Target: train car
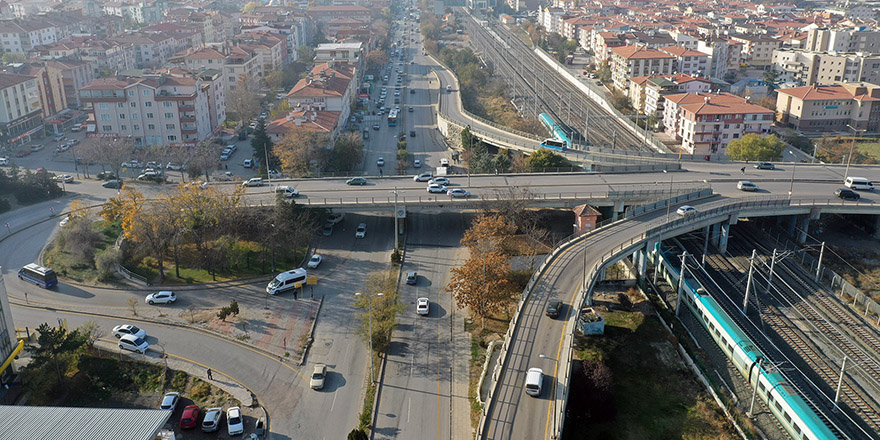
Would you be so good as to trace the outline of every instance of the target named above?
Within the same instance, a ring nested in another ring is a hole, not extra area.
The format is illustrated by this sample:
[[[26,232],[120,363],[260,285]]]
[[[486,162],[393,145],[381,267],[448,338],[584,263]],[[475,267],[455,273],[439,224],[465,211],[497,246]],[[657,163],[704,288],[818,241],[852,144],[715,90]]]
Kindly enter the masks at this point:
[[[556,142],[547,143],[547,141],[541,144],[542,147],[560,150],[566,150],[571,143],[569,137],[559,124],[556,123],[551,116],[545,113],[541,113],[539,116],[539,120],[543,123],[553,137],[553,139],[562,143],[561,148]]]
[[[682,304],[688,307],[740,373],[752,387],[758,389],[757,396],[764,401],[783,427],[793,439],[826,440],[838,438],[823,422],[789,382],[772,364],[758,363],[767,358],[711,296],[710,297],[694,278],[685,277],[682,298]],[[671,285],[677,285],[680,274],[680,258],[662,250],[661,243],[656,243],[655,248],[662,264],[664,276]]]

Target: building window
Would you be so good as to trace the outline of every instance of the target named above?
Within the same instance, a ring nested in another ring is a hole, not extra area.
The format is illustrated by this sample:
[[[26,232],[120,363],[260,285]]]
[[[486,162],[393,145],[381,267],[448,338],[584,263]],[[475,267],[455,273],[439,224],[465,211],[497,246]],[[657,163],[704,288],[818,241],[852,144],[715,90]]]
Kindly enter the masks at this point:
[[[172,119],[174,116],[174,114],[172,113],[165,113],[164,116],[167,119]]]
[[[110,125],[103,125],[102,127],[102,131],[105,132],[110,132],[112,130],[112,126]]]
[[[132,108],[136,108],[137,106],[137,102],[130,102],[130,107]]]
[[[107,103],[99,103],[98,108],[101,110],[105,110],[109,109],[109,104]]]
[[[145,102],[144,105],[146,107],[152,107],[152,102],[148,101],[149,102]]]
[[[103,121],[109,121],[110,119],[110,115],[108,114],[101,114],[100,116],[100,120]]]
[[[177,140],[177,136],[175,135],[171,135],[167,136],[167,138],[169,141],[173,141]]]
[[[154,114],[152,113],[147,113],[146,115],[147,119],[152,119],[154,118]]]
[[[166,124],[166,129],[171,130],[172,130],[176,129],[176,125],[174,124]]]
[[[125,125],[121,125],[120,128],[121,131],[127,131],[127,126]]]
[[[130,116],[132,116],[132,119],[136,120],[139,119],[139,115],[138,113],[134,113]]]
[[[155,130],[155,125],[153,124],[148,124],[148,129],[151,130]]]
[[[166,101],[164,102],[163,103],[163,107],[168,108],[172,107],[172,102]]]
[[[126,119],[125,116],[125,114],[119,114],[119,119]]]
[[[151,91],[149,90],[143,90],[143,96],[147,97],[151,96]]]
[[[138,130],[140,129],[139,125],[135,124],[134,124],[132,128],[134,129],[132,130]]]
[[[133,97],[135,96],[135,90],[129,90],[128,92],[128,96]]]

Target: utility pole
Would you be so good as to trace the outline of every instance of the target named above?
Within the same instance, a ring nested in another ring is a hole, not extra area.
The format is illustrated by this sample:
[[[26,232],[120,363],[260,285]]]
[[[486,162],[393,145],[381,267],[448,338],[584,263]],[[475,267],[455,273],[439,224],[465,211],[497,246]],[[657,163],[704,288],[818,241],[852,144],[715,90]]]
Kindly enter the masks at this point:
[[[681,298],[683,290],[683,281],[685,276],[686,268],[686,258],[688,252],[684,251],[681,256],[681,265],[680,276],[678,281],[678,285],[677,292],[678,292],[676,305],[675,312],[676,317],[678,317],[681,306]]]
[[[821,247],[819,259],[817,265],[815,277],[814,282],[818,283],[820,277],[822,266],[822,262],[824,254],[825,242],[821,242]]]
[[[613,134],[612,149],[613,151],[616,147],[617,129],[611,129],[613,130]]]
[[[842,384],[844,376],[846,361],[847,361],[847,357],[845,354],[842,362],[841,371],[836,390],[834,401],[835,405],[835,409],[838,409],[839,397]]]
[[[585,118],[585,126],[583,136],[584,140],[584,144],[587,145],[589,144],[588,138],[589,128],[589,121],[590,111],[589,106],[586,107]]]
[[[763,359],[762,357],[758,357],[757,362],[757,370],[755,386],[753,388],[753,394],[752,394],[750,406],[747,415],[750,419],[753,415],[753,411],[755,399],[758,387],[760,380],[761,367]]]
[[[777,258],[777,249],[774,248],[771,261],[770,272],[768,278],[767,289],[766,287],[765,293],[769,293],[769,291],[771,287],[774,275],[774,272],[775,262]]]
[[[745,315],[747,312],[747,308],[748,300],[752,283],[754,267],[754,263],[756,258],[756,251],[754,248],[750,260],[750,266],[748,274],[746,289],[745,295],[743,303],[742,312]]]
[[[710,230],[710,226],[707,225],[705,228],[704,241],[703,253],[702,257],[701,266],[703,268],[705,268],[705,264],[706,256],[708,249],[708,242]]]

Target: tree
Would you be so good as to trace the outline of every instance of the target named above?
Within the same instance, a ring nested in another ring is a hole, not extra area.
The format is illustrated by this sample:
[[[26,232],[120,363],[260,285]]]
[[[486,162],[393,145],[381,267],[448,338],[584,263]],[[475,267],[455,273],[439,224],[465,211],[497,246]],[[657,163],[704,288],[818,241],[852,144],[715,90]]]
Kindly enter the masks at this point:
[[[273,168],[277,160],[274,155],[273,150],[273,143],[266,131],[265,121],[261,118],[258,118],[256,127],[254,131],[251,143],[254,153],[254,155],[258,161],[263,162],[268,158],[267,168]]]
[[[351,431],[347,436],[347,440],[369,440],[369,437],[366,432],[362,429],[356,428]]]
[[[331,152],[330,162],[335,171],[351,171],[360,163],[363,156],[363,140],[359,132],[354,132],[343,133],[336,141]]]
[[[275,150],[280,161],[286,172],[296,176],[301,176],[308,175],[310,171],[312,161],[316,161],[320,162],[323,158],[326,150],[327,136],[323,133],[316,132],[300,129],[289,132],[276,146]]]
[[[750,133],[745,135],[742,138],[731,141],[727,148],[727,154],[731,160],[743,160],[747,159],[756,161],[771,160],[780,156],[784,146],[775,135],[772,134],[762,138],[759,134]]]
[[[54,244],[70,257],[71,263],[79,265],[87,265],[93,261],[96,244],[101,241],[102,236],[87,217],[78,217],[70,219],[66,226],[60,230]]]
[[[527,162],[529,167],[534,171],[564,167],[568,167],[569,165],[568,161],[562,156],[548,149],[539,149],[529,156]]]
[[[263,80],[269,89],[270,88],[273,92],[282,87],[284,80],[284,76],[283,72],[279,70],[276,70],[271,72],[264,76]]]
[[[400,303],[396,288],[397,278],[392,272],[376,271],[369,273],[361,295],[356,296],[354,303],[356,307],[362,310],[361,316],[361,328],[359,332],[369,343],[372,339],[373,350],[376,354],[384,351],[390,342],[392,329],[396,324],[396,318],[406,307]]]
[[[234,89],[226,91],[226,105],[229,113],[234,114],[238,120],[244,122],[257,115],[260,110],[259,91],[257,83],[244,77],[238,80]]]
[[[236,300],[232,300],[230,304],[221,308],[219,312],[217,313],[217,317],[225,322],[226,317],[232,315],[233,317],[238,315],[240,312],[239,306]]]
[[[311,61],[314,57],[314,53],[312,47],[306,45],[302,45],[297,48],[298,61],[300,62],[307,63]]]
[[[2,56],[2,61],[4,64],[21,63],[25,62],[27,58],[26,58],[25,54],[21,53],[4,53]]]
[[[57,370],[59,383],[64,383],[63,372],[67,364],[61,358],[71,354],[84,344],[86,343],[86,339],[77,331],[69,332],[63,327],[53,328],[47,323],[43,323],[37,329],[37,345],[30,345],[26,346],[26,350],[33,355],[31,364],[35,369],[52,362]]]
[[[269,119],[273,121],[278,119],[284,116],[289,113],[291,109],[289,101],[285,99],[283,99],[270,111],[269,115]]]
[[[187,163],[187,172],[191,178],[195,178],[202,174],[206,182],[210,181],[210,172],[219,168],[223,168],[219,164],[219,155],[215,148],[206,142],[200,142],[198,146],[188,150],[188,158],[185,162]]]
[[[97,163],[108,168],[118,177],[122,168],[122,163],[130,159],[135,147],[134,139],[130,137],[87,137],[80,145],[76,147],[78,157],[82,157],[87,162]]]
[[[367,71],[375,71],[380,69],[384,66],[388,64],[389,58],[387,52],[383,50],[376,49],[367,53],[365,56],[365,62]]]
[[[762,75],[762,79],[766,84],[768,88],[768,92],[771,93],[776,89],[776,84],[778,80],[779,73],[774,69],[771,68],[770,70],[765,70]]]
[[[247,13],[253,13],[256,7],[260,5],[260,3],[251,1],[251,2],[246,3],[242,8],[242,12]]]
[[[95,343],[103,337],[107,335],[107,333],[95,320],[88,320],[77,328],[77,332],[84,337],[84,344],[90,348],[93,348]]]
[[[209,250],[207,244],[209,240],[221,231],[224,222],[236,208],[243,194],[243,187],[237,186],[233,192],[220,191],[212,187],[202,189],[189,185],[179,185],[176,191],[169,196],[165,202],[169,213],[166,217],[168,221],[167,239],[171,245],[175,244],[172,240],[176,234],[181,234],[191,243],[195,245],[197,253],[201,260],[199,266],[204,267],[209,267]],[[175,246],[175,260],[178,251]]]
[[[164,253],[169,243],[169,237],[173,232],[173,222],[168,208],[167,197],[163,196],[154,201],[146,201],[141,193],[125,188],[119,197],[122,209],[121,213],[123,236],[133,242],[141,249],[155,258],[158,265],[160,284],[164,279]]]

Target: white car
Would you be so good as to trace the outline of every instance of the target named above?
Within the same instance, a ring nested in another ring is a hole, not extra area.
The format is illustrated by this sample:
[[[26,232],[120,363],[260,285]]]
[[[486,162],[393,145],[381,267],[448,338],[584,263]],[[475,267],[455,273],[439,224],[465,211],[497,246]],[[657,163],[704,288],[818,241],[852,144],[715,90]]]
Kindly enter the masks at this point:
[[[166,169],[171,170],[178,171],[185,170],[185,166],[181,164],[170,162],[166,165]]]
[[[422,315],[428,315],[429,313],[429,299],[425,297],[422,297],[417,299],[417,314]]]
[[[141,338],[131,335],[124,335],[120,337],[118,344],[119,348],[144,354],[149,349],[149,345],[146,341]]]
[[[415,168],[420,168],[421,166],[421,161],[417,159],[415,161],[414,159],[413,166]]]
[[[121,325],[113,327],[113,333],[115,337],[120,338],[123,336],[128,335],[134,336],[142,339],[146,338],[146,333],[144,330],[132,325],[126,324]]]
[[[696,208],[693,207],[689,205],[683,205],[677,209],[676,213],[681,216],[688,216],[696,214],[697,212]]]
[[[416,176],[414,176],[413,180],[417,182],[425,182],[429,181],[433,179],[433,174],[429,172],[427,173],[422,173]]]
[[[206,410],[203,420],[201,428],[203,432],[213,432],[219,429],[222,416],[223,412],[222,408],[218,407],[213,407]]]
[[[360,238],[361,239],[365,237],[366,225],[365,223],[360,223],[357,228],[356,231],[356,238]]]
[[[309,261],[307,265],[308,268],[316,268],[320,265],[323,260],[322,256],[318,254],[314,254]]]
[[[752,182],[743,180],[744,181],[738,181],[737,185],[737,189],[741,190],[742,191],[756,191],[758,190],[758,186]]]
[[[444,185],[434,183],[427,185],[427,192],[430,193],[447,193],[447,187]]]
[[[310,385],[311,389],[318,390],[322,389],[324,387],[326,378],[327,368],[325,364],[320,363],[315,365],[312,375],[310,379]]]
[[[64,219],[63,218],[59,224],[59,226],[63,228],[64,227],[69,223],[70,219],[69,215],[68,217],[67,215]]]
[[[75,180],[74,179],[71,175],[65,175],[58,175],[53,178],[53,180],[58,181],[60,181],[66,183],[71,183]]]
[[[244,430],[244,425],[240,407],[236,406],[237,407],[232,407],[227,410],[227,423],[228,431],[229,435],[234,435],[243,434]]]
[[[263,179],[258,177],[254,178],[251,178],[246,181],[242,182],[242,186],[249,187],[259,187],[263,185]]]
[[[169,410],[174,411],[180,399],[180,394],[177,392],[167,392],[164,396],[162,401],[160,405],[160,409],[165,410]]]
[[[177,298],[175,294],[171,291],[160,291],[155,293],[150,294],[146,297],[145,302],[151,305],[156,304],[167,304],[175,302]]]
[[[448,178],[442,177],[435,177],[428,182],[431,184],[449,185],[450,184],[450,180]]]
[[[458,198],[466,198],[470,197],[470,192],[464,189],[458,188],[454,188],[456,189],[451,189],[447,191],[447,195],[451,197]]]
[[[384,166],[385,162],[383,157],[379,157],[377,161],[377,166]]]

